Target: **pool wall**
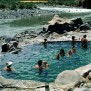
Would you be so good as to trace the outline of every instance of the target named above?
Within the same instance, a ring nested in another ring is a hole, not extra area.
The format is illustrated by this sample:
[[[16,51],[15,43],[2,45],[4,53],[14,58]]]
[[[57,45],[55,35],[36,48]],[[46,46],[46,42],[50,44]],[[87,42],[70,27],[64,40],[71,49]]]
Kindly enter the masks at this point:
[[[77,74],[79,75],[76,75],[76,78],[72,77],[73,75],[74,74],[70,75],[71,80],[65,76],[67,74],[64,74],[64,76],[60,78],[62,81],[64,78],[66,83],[66,79],[68,83],[63,84],[63,80],[59,85],[59,83],[56,82],[52,83],[45,83],[37,81],[27,80],[19,80],[7,79],[1,76],[0,77],[0,91],[70,91],[71,88],[71,91],[85,91],[83,90],[87,91],[91,91],[91,81],[89,81],[86,79],[81,78],[79,81],[79,78],[78,81],[74,81],[77,79],[77,76],[79,76],[78,78],[81,76],[81,74],[79,73],[83,72],[83,74],[85,69],[85,71],[90,69],[91,68],[91,64],[88,64],[88,65],[81,67],[75,70],[68,70],[61,72],[63,73],[68,72],[68,74],[71,74],[72,72]],[[84,85],[81,85],[82,84]]]

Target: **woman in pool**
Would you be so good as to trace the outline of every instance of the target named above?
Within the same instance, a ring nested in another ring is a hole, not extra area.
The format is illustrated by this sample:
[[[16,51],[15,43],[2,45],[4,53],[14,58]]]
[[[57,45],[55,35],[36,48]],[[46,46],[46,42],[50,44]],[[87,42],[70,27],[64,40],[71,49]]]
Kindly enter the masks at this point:
[[[43,61],[43,67],[44,69],[48,69],[49,65],[47,62],[48,61]]]
[[[56,55],[56,59],[59,60],[61,55],[61,57],[64,57],[65,55],[65,53],[63,48],[59,50],[61,51]]]
[[[59,53],[61,57],[64,57],[65,56],[65,52],[63,48],[59,50],[61,51]]]
[[[48,65],[47,61],[43,61],[43,70],[44,68],[43,72],[46,76],[48,73],[49,63]]]
[[[67,56],[72,56],[73,53],[76,53],[76,49],[72,47],[67,53]]]
[[[4,70],[9,72],[13,71],[13,67],[12,69],[11,66],[13,62],[10,61],[6,63],[6,68],[5,66]]]

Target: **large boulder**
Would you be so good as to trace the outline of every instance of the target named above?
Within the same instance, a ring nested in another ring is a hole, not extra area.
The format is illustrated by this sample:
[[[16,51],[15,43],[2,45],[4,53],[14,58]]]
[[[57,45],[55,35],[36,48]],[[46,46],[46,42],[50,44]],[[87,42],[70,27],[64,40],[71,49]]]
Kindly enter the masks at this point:
[[[80,88],[76,88],[72,91],[91,91],[91,89],[90,88],[82,87]]]
[[[71,28],[70,24],[74,24],[73,23],[70,19],[60,17],[57,15],[55,15],[52,19],[52,20],[48,22],[49,26],[48,27],[48,31],[53,32],[55,32],[59,34],[63,34],[65,30],[68,31],[72,30],[71,29]]]
[[[81,30],[89,30],[90,28],[89,24],[87,23],[83,24],[78,28]]]
[[[83,22],[81,18],[79,18],[71,20],[74,22],[73,27],[77,27],[78,28],[81,24],[82,26]]]
[[[83,79],[81,75],[77,72],[72,70],[68,70],[64,71],[62,73],[58,74],[57,79],[56,77],[55,83],[57,83],[63,85],[71,84],[71,83],[75,84],[80,81],[83,81]]]
[[[70,24],[71,23],[73,22],[69,19],[67,18],[58,17],[60,16],[56,15],[51,19],[53,20],[48,21],[49,26],[50,25],[54,25],[56,23],[60,24],[64,24],[65,22]]]
[[[91,70],[91,64],[88,64],[88,65],[81,67],[80,67],[74,70],[77,72],[81,75],[82,75],[90,70]]]
[[[4,43],[1,47],[2,51],[0,52],[8,52],[9,48],[9,45],[5,43],[5,45]]]
[[[79,18],[71,20],[63,18],[60,18],[60,17],[56,15],[57,16],[54,16],[52,20],[48,22],[49,24],[47,32],[53,33],[54,32],[58,33],[59,34],[63,34],[65,31],[70,32],[68,31],[73,31],[77,28],[82,24],[83,24],[83,22],[81,18]]]
[[[82,75],[85,79],[85,81],[91,83],[91,64],[84,66],[76,69],[75,71],[80,73],[80,75]]]

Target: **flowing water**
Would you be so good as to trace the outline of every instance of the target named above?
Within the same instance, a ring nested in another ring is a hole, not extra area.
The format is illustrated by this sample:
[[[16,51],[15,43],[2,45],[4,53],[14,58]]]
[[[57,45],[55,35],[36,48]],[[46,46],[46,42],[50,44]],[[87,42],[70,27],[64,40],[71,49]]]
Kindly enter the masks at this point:
[[[48,21],[50,21],[54,15],[43,15],[41,16],[34,16],[30,18],[19,19],[15,20],[11,19],[1,19],[0,22],[0,36],[7,35],[5,36],[10,36],[12,37],[16,34],[24,31],[27,30],[34,31],[32,30],[41,31],[43,26],[46,24],[48,24]],[[76,18],[81,17],[84,23],[85,22],[91,21],[91,10],[83,9],[76,9],[72,8],[74,9],[66,8],[53,8],[55,9],[51,8],[41,8],[42,10],[44,9],[48,10],[46,9],[51,10],[53,10],[51,11],[55,10],[59,12],[59,14],[58,12],[59,16],[65,18],[65,17],[68,18],[73,19],[71,18]]]

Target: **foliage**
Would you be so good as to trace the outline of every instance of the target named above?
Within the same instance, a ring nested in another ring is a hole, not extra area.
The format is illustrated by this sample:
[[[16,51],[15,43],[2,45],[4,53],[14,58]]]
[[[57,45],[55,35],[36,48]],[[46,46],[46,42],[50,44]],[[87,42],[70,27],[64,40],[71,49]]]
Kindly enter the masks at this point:
[[[70,5],[74,6],[73,5],[75,4],[75,0],[49,0],[49,3],[54,4],[67,5],[69,6]]]
[[[5,8],[13,10],[19,9],[20,8],[21,9],[26,8],[27,9],[31,9],[37,7],[33,4],[35,3],[24,3],[19,1],[21,0],[0,0],[0,9],[5,9]]]
[[[29,3],[19,2],[22,0],[0,0],[0,9],[4,9],[7,8],[13,10],[15,10],[19,8],[22,9],[24,8],[29,9],[36,8],[35,4],[37,3],[31,3],[27,2]],[[75,4],[75,0],[48,0],[48,4],[56,4],[63,5],[74,6]]]

